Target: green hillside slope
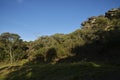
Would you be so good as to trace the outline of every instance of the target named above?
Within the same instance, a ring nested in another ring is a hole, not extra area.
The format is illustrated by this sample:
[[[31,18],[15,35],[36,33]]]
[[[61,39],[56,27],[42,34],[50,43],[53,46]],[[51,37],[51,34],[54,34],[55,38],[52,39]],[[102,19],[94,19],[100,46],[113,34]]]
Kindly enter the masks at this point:
[[[59,33],[49,36],[44,36],[40,37],[34,41],[27,42],[22,40],[18,34],[12,33],[7,32],[0,34],[0,80],[120,80],[120,27],[120,8],[115,8],[117,9],[112,9],[106,12],[105,15],[95,16],[89,18],[81,24],[81,28],[75,31],[68,34],[57,34]]]

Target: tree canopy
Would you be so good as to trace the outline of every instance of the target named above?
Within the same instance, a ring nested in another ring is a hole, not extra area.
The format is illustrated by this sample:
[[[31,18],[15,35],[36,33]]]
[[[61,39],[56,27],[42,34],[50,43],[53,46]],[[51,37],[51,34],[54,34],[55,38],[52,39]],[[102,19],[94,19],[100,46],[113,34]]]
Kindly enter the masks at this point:
[[[109,62],[114,62],[118,63],[118,62],[120,59],[120,53],[119,55],[120,47],[119,49],[120,41],[120,8],[116,8],[118,9],[112,9],[105,13],[105,15],[95,16],[89,18],[81,24],[81,29],[78,29],[68,34],[58,34],[58,33],[51,36],[44,36],[40,37],[34,41],[28,42],[22,40],[18,34],[12,33],[7,32],[0,34],[0,61],[7,61],[11,63],[24,59],[28,59],[29,61],[42,62],[58,62],[62,59],[65,60],[67,59],[71,61],[84,61],[82,60],[89,61],[94,61],[92,60],[98,61]]]

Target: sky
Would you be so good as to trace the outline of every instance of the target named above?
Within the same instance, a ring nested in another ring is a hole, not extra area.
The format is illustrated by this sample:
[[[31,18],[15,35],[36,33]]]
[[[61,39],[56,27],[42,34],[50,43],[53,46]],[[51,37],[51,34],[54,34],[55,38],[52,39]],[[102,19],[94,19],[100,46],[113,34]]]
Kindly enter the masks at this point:
[[[120,7],[120,0],[0,0],[0,34],[6,32],[15,33],[21,36],[21,39],[28,41],[32,41],[36,39],[41,36],[50,35],[52,35],[58,33],[62,33],[67,34],[72,32],[81,27],[81,23],[86,20],[90,17],[93,16],[104,15],[105,12],[113,8],[117,8]]]

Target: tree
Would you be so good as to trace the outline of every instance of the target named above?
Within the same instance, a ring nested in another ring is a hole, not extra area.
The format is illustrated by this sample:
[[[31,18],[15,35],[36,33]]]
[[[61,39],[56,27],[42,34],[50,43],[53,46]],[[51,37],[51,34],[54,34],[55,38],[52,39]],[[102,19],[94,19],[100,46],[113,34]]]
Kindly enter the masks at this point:
[[[22,40],[21,40],[19,35],[17,34],[6,32],[7,33],[2,33],[0,36],[0,40],[2,43],[4,47],[2,48],[4,48],[4,52],[7,54],[9,54],[9,59],[11,64],[16,60],[15,58],[17,54],[18,55],[17,53],[21,54],[22,49],[21,51],[20,48],[20,46],[22,46],[21,42],[22,44]],[[19,55],[19,57],[20,57],[20,56]]]
[[[49,62],[47,63],[54,61],[54,60],[57,56],[56,49],[54,48],[50,48],[46,53],[46,60],[47,58],[46,62]]]

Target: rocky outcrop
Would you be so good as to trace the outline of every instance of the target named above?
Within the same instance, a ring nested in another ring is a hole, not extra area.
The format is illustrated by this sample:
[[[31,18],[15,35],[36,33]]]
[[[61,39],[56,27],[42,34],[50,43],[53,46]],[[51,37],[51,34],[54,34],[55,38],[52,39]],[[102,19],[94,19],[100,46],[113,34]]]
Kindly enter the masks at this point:
[[[105,17],[109,18],[110,19],[119,18],[120,16],[120,8],[115,8],[113,9],[112,9],[105,13]]]

